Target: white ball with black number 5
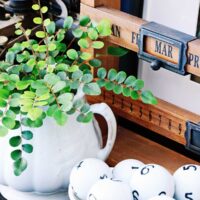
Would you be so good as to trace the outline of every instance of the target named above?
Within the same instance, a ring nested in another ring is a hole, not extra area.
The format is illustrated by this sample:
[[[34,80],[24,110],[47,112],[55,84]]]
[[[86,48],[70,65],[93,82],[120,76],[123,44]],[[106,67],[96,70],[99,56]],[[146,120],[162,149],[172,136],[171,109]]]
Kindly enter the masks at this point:
[[[148,199],[149,200],[176,200],[172,198],[165,195],[161,195],[163,196],[158,196]]]
[[[176,170],[174,174],[175,184],[175,199],[178,200],[200,200],[200,167],[199,165],[195,165],[189,164],[190,165],[185,165]]]
[[[133,175],[130,182],[130,187],[131,185],[133,198],[135,200],[146,200],[155,196],[164,195],[166,195],[170,197],[173,197],[175,188],[173,176],[163,167],[159,165],[155,164],[150,164],[142,166],[133,174]]]
[[[118,180],[118,181],[107,179],[103,179],[105,180],[100,180],[95,183],[90,190],[87,196],[87,200],[112,200],[110,199],[117,200],[133,200],[133,199],[130,186],[126,183]]]
[[[124,160],[118,163],[113,169],[113,178],[119,180],[123,181],[129,184],[130,182],[130,180],[132,176],[135,171],[136,170],[143,165],[145,164],[140,161],[133,159],[127,159],[125,160]]]
[[[74,196],[78,197],[80,199],[86,200],[88,191],[92,186],[94,184],[100,179],[112,178],[112,172],[107,164],[101,160],[94,158],[89,158],[81,161],[80,163],[73,167],[73,168],[70,175],[70,186]]]

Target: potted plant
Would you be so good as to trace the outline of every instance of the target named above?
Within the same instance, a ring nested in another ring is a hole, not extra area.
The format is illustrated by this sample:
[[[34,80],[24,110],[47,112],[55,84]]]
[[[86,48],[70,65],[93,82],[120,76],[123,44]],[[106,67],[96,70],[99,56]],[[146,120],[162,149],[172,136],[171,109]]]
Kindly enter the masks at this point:
[[[31,39],[32,29],[24,29],[21,23],[16,24],[16,35],[24,35],[26,40],[19,43],[15,43],[7,52],[4,60],[0,62],[0,159],[0,190],[5,197],[9,200],[38,199],[65,199],[61,192],[65,193],[68,185],[68,179],[69,173],[74,164],[80,160],[87,157],[97,157],[102,159],[106,159],[111,150],[115,140],[116,132],[116,122],[113,113],[105,103],[89,105],[85,99],[85,95],[100,95],[102,86],[108,90],[112,90],[117,94],[122,94],[130,97],[134,100],[140,99],[145,103],[156,104],[157,100],[150,91],[141,91],[144,85],[143,81],[132,76],[127,76],[125,72],[118,72],[114,69],[107,70],[101,66],[102,64],[98,56],[94,57],[86,51],[88,48],[99,49],[103,48],[105,43],[100,39],[111,35],[111,26],[108,20],[103,20],[98,23],[92,22],[88,16],[84,16],[80,18],[78,27],[72,28],[73,21],[73,17],[67,17],[64,22],[63,27],[57,30],[55,23],[48,18],[44,19],[43,14],[48,13],[48,8],[39,4],[33,4],[32,8],[39,13],[39,16],[34,18],[33,22],[37,25],[41,26],[41,30],[37,31]],[[93,117],[95,112],[104,116],[108,124],[108,140],[105,148],[100,149],[101,137],[101,133],[98,125],[96,121]],[[109,47],[107,52],[112,55],[119,56],[126,53],[125,49]],[[74,38],[69,44],[65,42],[66,33],[72,29]],[[95,80],[90,68],[96,68],[98,79]],[[76,42],[82,50],[73,49],[71,45]],[[54,196],[52,193],[60,193]]]

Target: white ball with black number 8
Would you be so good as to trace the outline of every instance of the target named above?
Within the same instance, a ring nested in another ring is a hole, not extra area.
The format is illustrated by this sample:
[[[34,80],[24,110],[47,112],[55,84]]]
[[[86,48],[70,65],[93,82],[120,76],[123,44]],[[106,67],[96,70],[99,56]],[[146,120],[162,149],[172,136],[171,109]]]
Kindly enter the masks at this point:
[[[174,172],[175,185],[176,189],[175,190],[175,199],[178,200],[200,200],[200,167],[199,165],[195,165],[189,164],[190,165],[185,165],[176,170],[175,174]]]
[[[155,196],[164,195],[166,195],[170,197],[173,197],[175,188],[173,176],[163,167],[159,165],[155,164],[150,164],[142,166],[133,174],[133,175],[130,182],[130,185],[132,189],[133,200],[146,200]]]
[[[103,179],[105,180],[100,180],[95,183],[91,188],[87,196],[87,200],[126,200],[132,200],[132,194],[130,186],[126,183],[118,180]]]
[[[89,189],[100,179],[112,178],[112,172],[108,165],[104,162],[101,160],[94,158],[88,158],[83,160],[75,166],[73,168],[70,175],[70,183],[71,191],[73,194],[73,196],[77,197],[80,199],[86,200]]]

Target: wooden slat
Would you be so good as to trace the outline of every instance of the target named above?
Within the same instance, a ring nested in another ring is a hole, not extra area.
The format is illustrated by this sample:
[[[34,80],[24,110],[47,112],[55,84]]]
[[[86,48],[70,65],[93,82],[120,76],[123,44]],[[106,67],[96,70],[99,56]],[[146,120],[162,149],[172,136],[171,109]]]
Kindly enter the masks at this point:
[[[171,173],[172,173],[181,166],[185,164],[200,164],[200,163],[197,162],[172,150],[169,149],[157,143],[143,137],[133,132],[122,127],[118,127],[118,132],[115,144],[113,149],[107,161],[110,166],[115,166],[116,164],[122,160],[126,159],[130,159],[130,158],[139,160],[145,163],[146,164],[153,163],[161,165],[168,169]]]
[[[104,0],[81,0],[81,4],[82,3],[89,6],[94,7],[105,6],[117,9],[119,10],[120,8],[120,0],[110,0],[112,1]]]
[[[139,18],[122,12],[118,10],[108,8],[104,7],[93,8],[89,6],[82,4],[81,5],[81,14],[85,15],[89,15],[92,19],[98,21],[102,19],[102,18],[106,18],[110,19],[111,22],[113,27],[115,27],[115,32],[113,32],[113,35],[108,38],[108,41],[136,52],[138,52],[138,42],[139,32],[141,25],[146,23],[148,22]],[[200,50],[199,46],[200,44],[200,40],[198,39],[188,43],[188,53],[187,51],[188,62],[186,66],[186,72],[199,76],[200,76]],[[177,61],[177,55],[179,54],[178,49],[174,49],[175,54],[174,59],[174,63],[178,62]],[[166,59],[165,54],[164,56],[162,55],[166,52],[161,51],[160,56],[164,59]],[[155,40],[154,39],[154,43],[151,48],[151,51],[155,51]]]
[[[89,6],[94,7],[96,7],[104,5],[104,4],[103,0],[81,0],[82,3]]]
[[[160,99],[157,101],[159,102],[157,106],[144,104],[140,101],[134,101],[130,98],[123,97],[122,95],[116,95],[112,92],[108,92],[104,90],[101,96],[93,97],[87,97],[89,102],[92,103],[101,102],[105,102],[110,105],[113,110],[117,115],[125,118],[149,129],[155,132],[173,140],[181,144],[185,144],[185,140],[184,135],[186,128],[186,121],[191,121],[197,124],[200,120],[200,116],[171,104]]]

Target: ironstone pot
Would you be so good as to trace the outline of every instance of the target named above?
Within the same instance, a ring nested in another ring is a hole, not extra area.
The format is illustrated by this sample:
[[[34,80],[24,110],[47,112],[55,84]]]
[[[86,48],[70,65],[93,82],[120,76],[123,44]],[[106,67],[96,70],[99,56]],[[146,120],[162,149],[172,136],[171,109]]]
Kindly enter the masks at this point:
[[[95,157],[104,160],[107,158],[113,146],[116,136],[116,121],[112,111],[107,104],[102,103],[100,104],[95,104],[91,106],[91,110],[95,113],[102,115],[105,119],[108,125],[108,137],[106,145],[102,150],[101,145],[102,141],[100,129],[96,120],[86,124],[80,123],[76,121],[77,113],[69,117],[68,122],[63,126],[59,126],[50,118],[45,119],[43,126],[36,129],[31,129],[34,133],[34,137],[31,142],[34,147],[34,150],[32,154],[26,154],[22,155],[28,160],[28,168],[19,176],[14,175],[12,166],[13,162],[10,157],[10,153],[14,149],[10,147],[8,142],[10,137],[20,133],[19,130],[13,130],[4,138],[0,138],[0,193],[8,200],[66,200],[67,196],[66,197],[69,180],[69,175],[73,166],[81,160],[88,157]],[[75,98],[83,98],[83,94],[78,94]]]

